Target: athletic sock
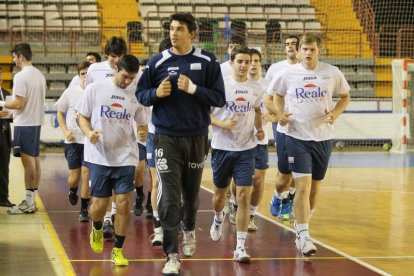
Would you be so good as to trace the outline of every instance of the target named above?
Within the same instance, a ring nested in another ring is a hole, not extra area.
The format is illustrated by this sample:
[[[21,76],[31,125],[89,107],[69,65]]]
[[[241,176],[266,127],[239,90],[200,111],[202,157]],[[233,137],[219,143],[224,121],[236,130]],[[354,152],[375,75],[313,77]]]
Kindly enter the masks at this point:
[[[216,223],[221,223],[224,219],[224,214],[223,210],[222,210],[218,212],[214,211],[214,219]]]
[[[125,240],[125,236],[122,236],[115,234],[115,242],[114,247],[117,248],[122,248],[123,246],[123,244]]]
[[[116,208],[116,202],[112,202],[111,207],[111,215],[116,215],[117,206]]]
[[[254,217],[258,208],[258,206],[256,206],[250,205],[250,216],[253,216]]]
[[[26,201],[29,206],[33,205],[35,200],[35,193],[34,189],[26,189]]]
[[[245,247],[245,243],[247,235],[247,232],[245,232],[237,231],[237,244],[236,248],[239,248],[244,249]]]
[[[81,209],[87,209],[90,201],[90,198],[81,198]]]
[[[93,221],[93,227],[97,230],[101,230],[103,226],[102,221]]]

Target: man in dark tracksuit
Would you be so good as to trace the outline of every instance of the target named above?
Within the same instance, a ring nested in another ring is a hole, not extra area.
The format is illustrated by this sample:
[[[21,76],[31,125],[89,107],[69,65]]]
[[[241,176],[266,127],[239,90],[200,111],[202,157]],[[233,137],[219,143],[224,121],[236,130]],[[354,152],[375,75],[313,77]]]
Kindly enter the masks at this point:
[[[11,147],[12,147],[11,141],[11,137],[10,122],[13,120],[8,118],[10,114],[6,111],[3,111],[3,107],[0,107],[0,207],[12,207],[15,205],[10,202],[8,198],[9,194],[9,188],[8,190],[9,182],[9,167]],[[10,96],[10,93],[0,88],[0,100],[3,101],[5,100],[6,96]],[[1,68],[0,71],[0,85],[2,80],[1,73]]]
[[[178,256],[178,235],[181,219],[183,222],[183,254],[190,258],[194,253],[196,245],[195,232],[195,224],[199,201],[198,196],[205,159],[208,153],[208,128],[210,124],[210,112],[211,106],[220,107],[224,106],[225,100],[224,86],[219,63],[214,55],[192,46],[191,41],[196,35],[196,26],[194,17],[188,13],[181,13],[170,16],[170,36],[173,47],[151,58],[138,84],[136,95],[140,103],[146,106],[153,106],[152,122],[155,126],[155,136],[154,145],[157,171],[159,176],[161,196],[158,201],[161,225],[164,231],[163,248],[168,260],[163,269],[163,275],[178,275],[180,268],[180,264]]]

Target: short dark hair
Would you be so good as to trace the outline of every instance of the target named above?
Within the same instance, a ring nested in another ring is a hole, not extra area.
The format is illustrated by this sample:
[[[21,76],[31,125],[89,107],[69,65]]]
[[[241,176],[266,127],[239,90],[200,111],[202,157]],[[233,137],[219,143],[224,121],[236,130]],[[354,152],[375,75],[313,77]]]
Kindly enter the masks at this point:
[[[107,55],[114,54],[117,56],[122,56],[126,54],[127,52],[127,46],[125,40],[121,37],[117,37],[113,36],[106,42],[105,49],[105,54]]]
[[[246,40],[245,36],[241,35],[237,33],[233,33],[235,34],[232,34],[229,40],[228,44],[238,44],[242,47],[248,46],[246,44]]]
[[[232,50],[231,57],[231,61],[234,61],[237,54],[247,54],[251,56],[250,49],[247,47],[236,47]]]
[[[262,57],[260,51],[256,50],[258,49],[250,48],[249,51],[251,56],[256,55],[260,56],[259,57],[259,61],[261,62],[262,61]]]
[[[296,49],[297,51],[299,48],[299,44],[300,38],[296,35],[288,35],[285,40],[286,41],[287,39],[291,39],[293,38],[297,40]]]
[[[175,13],[170,16],[170,25],[173,20],[176,21],[180,22],[181,24],[185,24],[187,27],[189,32],[195,32],[197,28],[196,21],[192,14],[190,13]]]
[[[16,44],[13,49],[12,52],[13,53],[17,56],[18,56],[22,55],[27,61],[31,61],[32,59],[32,53],[30,45],[27,43],[18,43],[20,44]]]
[[[82,69],[86,69],[87,68],[92,64],[88,61],[84,61],[82,62],[79,64],[78,64],[77,69],[78,75]]]
[[[172,45],[170,37],[166,37],[168,38],[165,38],[160,42],[159,47],[159,52],[161,52],[167,49],[169,49],[173,46]]]
[[[137,58],[133,55],[123,55],[119,60],[117,64],[118,71],[120,71],[124,69],[129,73],[137,73],[139,69],[139,65],[140,66],[138,58]]]
[[[99,53],[95,52],[90,52],[86,53],[86,56],[94,56],[96,60],[96,62],[101,62],[101,55]]]

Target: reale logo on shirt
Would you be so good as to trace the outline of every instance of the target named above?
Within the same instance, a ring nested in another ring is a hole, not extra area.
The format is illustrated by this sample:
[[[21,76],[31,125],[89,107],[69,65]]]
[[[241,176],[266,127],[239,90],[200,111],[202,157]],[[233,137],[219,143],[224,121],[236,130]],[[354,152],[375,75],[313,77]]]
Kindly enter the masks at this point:
[[[102,105],[101,108],[101,117],[112,119],[126,120],[129,121],[131,117],[131,114],[127,113],[127,109],[123,108],[123,106],[119,103],[114,103],[110,106]],[[113,108],[116,108],[116,110],[113,110]],[[118,110],[121,109],[123,110]]]
[[[303,87],[305,88],[296,88],[295,90],[297,99],[307,99],[324,98],[326,97],[327,91],[325,90],[321,90],[321,88],[314,84],[308,84]]]
[[[226,110],[228,110],[232,112],[247,112],[251,111],[254,107],[251,105],[249,101],[248,101],[243,97],[239,97],[232,101],[227,101],[226,104]]]

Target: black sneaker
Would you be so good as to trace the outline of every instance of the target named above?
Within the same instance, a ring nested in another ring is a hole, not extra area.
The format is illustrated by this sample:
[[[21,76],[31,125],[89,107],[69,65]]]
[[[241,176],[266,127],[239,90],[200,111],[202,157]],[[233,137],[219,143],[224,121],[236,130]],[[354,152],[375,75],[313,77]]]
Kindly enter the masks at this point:
[[[145,195],[137,195],[137,196],[134,208],[134,214],[137,216],[141,216],[143,212],[143,203],[145,199]]]
[[[103,226],[103,233],[104,239],[110,241],[114,240],[114,227],[111,221],[109,220],[105,220]]]
[[[74,206],[75,205],[77,204],[78,200],[78,195],[75,193],[71,192],[70,191],[68,196],[70,204]]]
[[[148,201],[146,205],[146,217],[149,218],[153,218],[153,213],[152,204]]]
[[[81,209],[79,213],[79,221],[82,222],[87,222],[89,221],[89,217],[88,210],[86,209]]]

